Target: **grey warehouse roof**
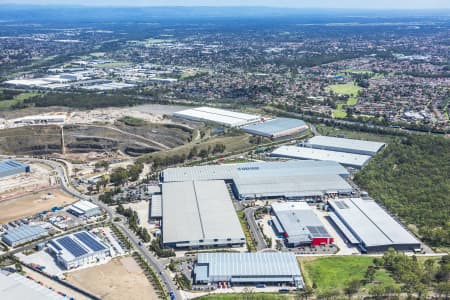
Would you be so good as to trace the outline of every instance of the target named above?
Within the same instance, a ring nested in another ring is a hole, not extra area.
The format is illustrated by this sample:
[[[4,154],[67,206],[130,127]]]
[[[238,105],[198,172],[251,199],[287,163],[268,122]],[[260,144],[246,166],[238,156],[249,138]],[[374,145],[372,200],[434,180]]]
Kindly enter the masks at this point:
[[[198,254],[197,265],[208,264],[208,269],[207,276],[212,277],[252,277],[257,280],[265,276],[271,277],[282,276],[291,276],[300,282],[301,274],[295,255],[291,253],[273,252],[260,252],[258,253],[202,253]],[[205,281],[209,278],[198,278],[201,273],[196,272],[197,267],[193,269],[196,274],[196,279]]]
[[[314,148],[327,148],[332,149],[338,151],[356,153],[362,153],[370,155],[374,155],[376,153],[385,145],[384,143],[369,141],[342,138],[325,136],[315,136],[308,140],[306,144]]]
[[[47,230],[42,227],[38,225],[34,226],[26,225],[21,225],[21,226],[14,228],[11,229],[2,237],[14,243],[27,239],[34,237],[38,237],[40,236],[47,235]]]
[[[341,176],[348,176],[348,171],[338,163],[330,161],[307,161],[293,160],[286,162],[274,162],[248,163],[232,165],[218,165],[200,166],[180,168],[172,168],[164,170],[162,176],[164,182],[178,182],[195,180],[199,181],[218,180],[232,180],[236,189],[237,196],[241,199],[271,197],[276,197],[295,198],[313,196],[321,196],[327,193],[350,193],[353,189]]]
[[[372,247],[388,245],[419,244],[419,241],[391,216],[384,210],[373,200],[364,200],[359,198],[330,200],[329,203],[335,212],[355,236],[361,240],[366,247]]]
[[[224,240],[231,239],[241,241],[245,241],[245,237],[232,203],[227,187],[223,181],[187,181],[185,182],[164,183],[162,186],[163,229],[163,241],[165,244],[192,241],[197,243],[201,240],[212,240],[217,239]]]
[[[298,202],[296,203],[273,203],[272,208],[285,232],[288,234],[288,239],[293,242],[306,242],[315,237],[331,237],[324,227],[320,220],[306,202]]]
[[[223,165],[214,165],[174,168],[168,168],[162,172],[164,182],[171,182],[195,180],[238,180],[239,178],[270,177],[274,178],[281,177],[301,176],[324,175],[331,174],[345,176],[349,175],[348,171],[338,163],[330,161],[306,161],[292,160],[287,162],[264,162],[246,163],[231,165],[227,164]]]
[[[158,194],[153,194],[151,200],[151,204],[150,217],[153,218],[161,218],[162,216],[162,196]]]
[[[279,134],[288,131],[296,129],[302,129],[302,128],[306,129],[307,127],[306,123],[302,120],[289,118],[278,118],[259,123],[247,125],[242,127],[241,129],[247,132],[254,134],[266,136],[270,136]]]
[[[62,300],[67,298],[60,295],[46,287],[39,284],[35,281],[29,279],[17,273],[8,274],[0,272],[0,299],[22,299],[45,300],[53,299],[56,300]]]
[[[360,168],[364,166],[370,160],[371,156],[367,155],[358,154],[342,152],[305,147],[291,146],[282,146],[272,151],[271,156],[302,159],[323,160],[335,161],[344,165]]]

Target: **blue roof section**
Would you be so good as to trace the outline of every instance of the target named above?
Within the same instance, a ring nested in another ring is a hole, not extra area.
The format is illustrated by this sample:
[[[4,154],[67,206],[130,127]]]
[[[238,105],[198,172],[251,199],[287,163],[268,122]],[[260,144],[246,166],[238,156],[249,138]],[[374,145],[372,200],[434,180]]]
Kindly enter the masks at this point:
[[[66,236],[57,240],[59,244],[60,244],[66,249],[74,256],[76,257],[80,257],[88,253],[88,251],[87,251],[83,248],[70,237]]]
[[[301,120],[297,119],[287,118],[275,118],[277,119],[269,120],[264,122],[253,124],[247,125],[242,127],[243,130],[246,131],[257,134],[266,135],[272,135],[293,129],[298,128],[305,127],[307,126],[305,122]]]
[[[19,242],[19,241],[33,237],[37,237],[42,236],[47,234],[47,230],[40,226],[36,226],[22,225],[22,226],[8,230],[8,232],[2,237],[14,243],[15,242]]]
[[[11,170],[19,168],[24,168],[29,166],[27,165],[22,163],[14,160],[2,160],[4,161],[0,161],[0,172],[2,172]]]
[[[100,251],[106,249],[103,245],[98,242],[85,232],[81,232],[79,233],[75,233],[75,236],[92,250],[95,251]]]

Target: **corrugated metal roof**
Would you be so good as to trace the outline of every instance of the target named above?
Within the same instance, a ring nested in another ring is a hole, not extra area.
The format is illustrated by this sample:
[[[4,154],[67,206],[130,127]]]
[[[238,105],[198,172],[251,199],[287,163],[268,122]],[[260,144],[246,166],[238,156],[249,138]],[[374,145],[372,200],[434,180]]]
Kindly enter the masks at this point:
[[[322,223],[309,206],[307,203],[273,203],[272,208],[275,214],[285,231],[288,235],[291,242],[306,242],[311,241],[312,238],[317,237],[331,237],[324,227]]]
[[[339,149],[344,152],[352,152],[351,150],[357,151],[354,153],[366,152],[366,154],[372,155],[379,151],[385,144],[384,143],[369,141],[342,138],[325,136],[315,136],[308,140],[307,145],[314,147],[327,147],[334,148],[333,150]]]
[[[358,198],[346,199],[330,200],[329,203],[335,212],[351,230],[363,242],[366,247],[370,247],[387,245],[412,244],[419,244],[418,240],[395,220],[373,200],[365,200]]]
[[[0,272],[0,299],[23,299],[44,300],[48,300],[52,299],[57,300],[68,299],[60,295],[46,287],[39,284],[35,281],[27,278],[17,273],[15,273],[8,275]]]
[[[162,217],[162,196],[160,195],[154,195],[156,194],[152,195],[151,204],[150,218],[158,218]]]
[[[0,172],[8,171],[11,170],[19,168],[24,168],[29,166],[18,161],[12,160],[4,160],[0,162]]]
[[[298,119],[286,118],[275,118],[277,119],[268,120],[264,122],[243,126],[241,129],[246,132],[254,134],[266,136],[270,136],[279,134],[296,129],[300,130],[303,129],[307,129],[308,127],[304,121]]]
[[[193,241],[198,243],[201,240],[212,240],[216,239],[225,240],[229,239],[240,240],[245,237],[241,227],[226,186],[223,181],[188,181],[184,182],[166,183],[162,184],[163,232],[163,243],[174,243],[188,241]]]
[[[47,230],[46,230],[42,227],[38,225],[34,226],[26,225],[21,225],[21,226],[8,230],[6,234],[2,236],[4,237],[3,238],[8,240],[12,242],[13,243],[20,242],[21,240],[28,239],[34,237],[39,237],[45,235],[47,235]]]
[[[275,252],[261,252],[257,253],[202,253],[198,254],[197,264],[208,264],[208,277],[214,277],[253,276],[259,278],[265,276],[291,276],[301,279],[301,273],[295,255],[291,253]]]
[[[234,180],[238,178],[251,177],[272,177],[272,178],[301,176],[324,175],[331,174],[345,176],[349,175],[348,171],[338,163],[331,161],[311,161],[292,160],[285,162],[259,162],[235,164],[213,165],[173,168],[169,168],[163,171],[163,182],[169,182],[199,180]]]
[[[181,111],[174,113],[174,116],[178,117],[203,121],[207,121],[214,122],[228,126],[240,126],[259,121],[260,117],[256,115],[252,115],[243,113],[220,109],[208,107],[199,107]]]
[[[307,147],[289,146],[281,146],[273,151],[271,154],[272,156],[292,158],[303,159],[308,159],[326,161],[334,161],[346,165],[361,168],[370,160],[371,156],[367,155],[358,154],[343,152],[333,151],[329,150],[317,149]]]
[[[325,194],[336,193],[349,193],[352,191],[352,187],[344,179],[338,175],[310,175],[306,176],[299,176],[259,177],[240,177],[235,180],[236,189],[242,198],[279,197],[283,196],[287,198],[315,196],[321,196]]]

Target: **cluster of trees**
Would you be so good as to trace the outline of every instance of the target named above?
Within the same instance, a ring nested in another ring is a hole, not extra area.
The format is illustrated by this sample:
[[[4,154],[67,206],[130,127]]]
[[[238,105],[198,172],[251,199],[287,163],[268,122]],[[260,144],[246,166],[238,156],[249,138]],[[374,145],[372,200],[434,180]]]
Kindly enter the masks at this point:
[[[364,169],[356,174],[355,181],[358,185],[365,189],[374,197],[379,200],[391,211],[399,216],[408,224],[414,224],[418,226],[418,232],[423,240],[433,246],[450,246],[450,208],[449,204],[450,186],[450,140],[441,137],[420,135],[412,135],[405,138],[399,139],[391,143],[381,153],[374,157]]]
[[[134,232],[145,242],[150,242],[151,238],[151,237],[146,228],[139,226],[140,221],[139,221],[138,213],[130,208],[126,209],[120,204],[116,207],[116,212],[126,217],[130,228]]]
[[[69,107],[90,109],[94,108],[116,106],[131,106],[141,104],[147,102],[146,100],[135,97],[118,94],[100,94],[87,92],[67,93],[62,94],[51,92],[52,93],[47,93],[24,100],[24,104],[28,106],[44,107],[53,106],[65,106]]]
[[[159,238],[152,240],[150,247],[150,250],[155,252],[158,257],[163,257],[161,258],[170,257],[176,256],[175,255],[174,249],[170,248],[161,247],[161,239]]]
[[[99,196],[99,200],[106,204],[111,205],[115,203],[113,196],[114,196],[122,192],[121,188],[119,187],[117,187],[108,191],[107,191]]]
[[[125,183],[129,180],[130,181],[134,181],[138,180],[139,176],[143,170],[144,167],[142,163],[138,162],[134,163],[136,164],[130,165],[126,168],[121,167],[114,169],[110,176],[110,182],[117,186],[123,185]]]
[[[394,249],[390,249],[380,258],[375,258],[374,261],[375,268],[384,268],[391,273],[393,278],[402,285],[402,291],[410,295],[414,294],[420,298],[426,295],[429,291],[433,291],[445,298],[449,296],[450,292],[450,255],[445,256],[438,262],[432,258],[427,259],[423,263],[418,261],[417,257],[413,256],[411,257],[407,256],[403,253],[396,252]]]
[[[209,157],[210,155],[214,155],[225,152],[226,148],[225,144],[217,143],[213,146],[209,145],[207,148],[203,148],[199,149],[199,147],[195,146],[191,148],[187,155],[183,153],[179,154],[167,154],[165,157],[155,156],[156,157],[150,156],[144,159],[146,163],[151,163],[153,170],[155,170],[169,166],[173,165],[180,164],[192,159],[199,158],[203,159]]]

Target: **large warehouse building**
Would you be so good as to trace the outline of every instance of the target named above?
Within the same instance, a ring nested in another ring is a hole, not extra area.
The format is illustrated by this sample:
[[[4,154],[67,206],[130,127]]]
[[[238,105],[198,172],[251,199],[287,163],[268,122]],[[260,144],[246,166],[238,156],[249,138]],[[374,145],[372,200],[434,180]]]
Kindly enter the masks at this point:
[[[194,282],[197,284],[224,284],[225,286],[236,285],[252,285],[262,283],[270,285],[288,285],[303,288],[303,282],[298,263],[294,254],[285,252],[259,252],[257,253],[202,253],[198,254],[197,261],[194,267]]]
[[[260,121],[260,116],[242,113],[220,109],[208,107],[199,107],[176,112],[173,115],[176,117],[182,118],[195,121],[210,122],[216,123],[224,126],[231,127],[237,127],[242,126]]]
[[[347,198],[349,199],[330,200],[329,203],[334,213],[330,213],[331,218],[335,224],[345,236],[350,243],[359,246],[362,252],[383,252],[390,248],[403,251],[412,251],[420,249],[421,245],[419,241],[398,222],[391,216],[373,200],[364,200],[360,198]]]
[[[309,128],[307,124],[301,120],[289,118],[278,118],[276,119],[268,120],[263,122],[247,125],[240,128],[245,132],[251,134],[265,137],[273,139],[294,135],[305,131]]]
[[[315,136],[308,140],[308,141],[305,145],[311,148],[329,150],[334,151],[343,152],[373,156],[385,146],[384,143],[369,141],[342,138],[325,136]]]
[[[48,235],[47,230],[42,227],[38,225],[33,226],[29,225],[21,225],[21,226],[8,230],[2,237],[2,241],[10,246],[14,247],[40,238]]]
[[[297,202],[293,203],[273,203],[271,207],[273,215],[272,222],[276,230],[280,234],[284,236],[286,247],[296,247],[302,245],[310,245],[315,246],[332,244],[334,240],[325,228],[319,219],[307,203],[303,202]]]
[[[24,173],[29,173],[30,171],[30,166],[26,164],[13,160],[4,160],[0,162],[0,178],[8,176],[16,175]]]
[[[274,198],[297,199],[306,199],[312,197],[319,197],[338,194],[345,195],[350,195],[353,190],[344,178],[348,176],[348,171],[338,163],[330,161],[309,161],[294,160],[286,162],[275,162],[247,163],[232,165],[213,165],[178,168],[170,168],[163,171],[160,178],[164,182],[178,182],[196,180],[196,181],[221,180],[232,183],[233,192],[235,197],[240,200],[253,199],[267,199]]]
[[[163,219],[162,230],[163,244],[170,247],[181,248],[218,247],[243,246],[245,243],[245,237],[231,200],[230,195],[224,181],[190,181],[166,183],[162,184],[162,205]]]
[[[78,217],[85,217],[87,218],[97,216],[101,214],[101,211],[99,207],[95,204],[91,202],[84,200],[82,200],[75,203],[68,207],[68,212],[69,212]]]
[[[27,299],[40,300],[67,300],[68,298],[59,294],[55,291],[45,286],[40,284],[36,281],[28,278],[18,273],[13,273],[9,274],[5,272],[0,271],[0,299],[7,300],[23,300]]]
[[[107,259],[111,255],[110,248],[94,235],[87,231],[79,231],[81,232],[74,233],[61,237],[52,240],[47,244],[50,252],[55,256],[58,263],[68,270]]]
[[[313,160],[330,161],[334,161],[346,166],[357,168],[361,168],[366,165],[371,158],[371,156],[367,155],[357,154],[345,152],[340,152],[328,150],[309,148],[310,147],[288,146],[280,146],[271,153],[271,156],[277,157],[281,157],[298,159]]]

